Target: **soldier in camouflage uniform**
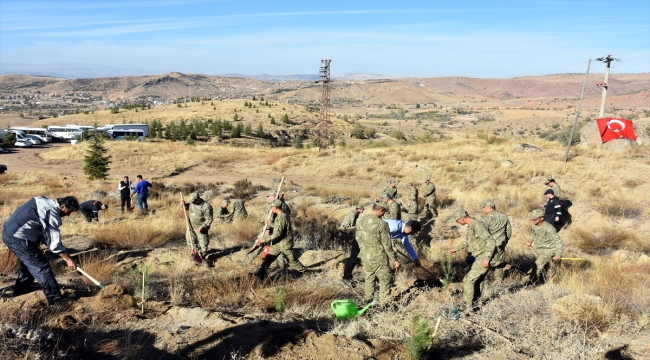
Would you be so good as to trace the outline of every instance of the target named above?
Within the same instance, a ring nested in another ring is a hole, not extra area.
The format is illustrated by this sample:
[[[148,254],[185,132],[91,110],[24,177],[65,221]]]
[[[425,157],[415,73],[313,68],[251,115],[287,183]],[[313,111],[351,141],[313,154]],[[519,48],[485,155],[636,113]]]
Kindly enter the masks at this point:
[[[418,190],[413,183],[408,183],[407,186],[410,190],[408,196],[408,202],[406,206],[407,210],[407,217],[406,221],[417,220],[417,216],[419,211],[418,196]]]
[[[230,220],[245,220],[247,217],[247,212],[243,200],[239,199],[236,199],[232,196],[228,196],[227,200],[231,206],[232,210],[230,212]]]
[[[221,205],[219,208],[219,213],[216,217],[217,222],[225,222],[230,220],[230,214],[227,207],[228,207],[229,201],[224,199],[221,203]]]
[[[530,242],[526,243],[528,247],[535,245],[537,256],[535,263],[535,267],[531,275],[531,281],[536,282],[540,280],[546,266],[554,262],[560,262],[563,250],[563,242],[552,225],[544,221],[544,212],[540,209],[535,209],[529,214],[532,221],[532,232]]]
[[[435,194],[436,189],[435,184],[430,181],[430,179],[425,179],[424,182],[426,185],[424,196],[426,197],[425,207],[426,211],[426,215],[432,217],[437,217],[438,213],[436,207],[436,192]]]
[[[401,220],[401,212],[402,210],[400,204],[394,200],[390,194],[383,193],[380,197],[387,203],[388,207],[388,211],[384,214],[384,219],[388,219]]]
[[[352,276],[352,272],[359,259],[358,257],[360,250],[359,246],[355,238],[356,224],[359,215],[364,212],[364,208],[361,206],[357,206],[356,209],[348,214],[340,225],[339,229],[345,232],[345,236],[349,239],[351,239],[351,246],[350,255],[346,261],[344,268],[343,276],[342,280],[344,284],[351,285]]]
[[[504,268],[506,264],[505,253],[505,248],[512,235],[512,227],[509,218],[504,214],[495,210],[495,205],[493,200],[487,200],[482,203],[481,207],[485,215],[480,219],[488,225],[488,229],[496,242],[496,251],[490,263],[491,268],[494,269],[494,276],[496,281],[503,281],[504,275]]]
[[[258,245],[262,246],[271,246],[270,250],[264,259],[256,275],[261,279],[264,279],[268,276],[267,272],[270,265],[281,255],[286,259],[292,269],[296,270],[302,273],[306,271],[305,266],[295,258],[293,251],[294,243],[290,221],[287,215],[282,212],[282,200],[276,199],[271,202],[271,209],[276,216],[275,221],[271,224],[270,220],[266,220],[268,228],[263,237],[258,239]]]
[[[470,311],[473,307],[474,302],[479,299],[483,289],[483,285],[489,266],[490,262],[495,251],[495,240],[491,235],[486,224],[481,220],[470,217],[464,209],[460,209],[454,212],[453,217],[456,222],[461,225],[468,225],[466,239],[456,248],[450,248],[450,254],[467,248],[475,259],[470,270],[463,279],[464,288],[463,297],[466,307],[466,311]]]
[[[392,285],[392,272],[389,264],[394,262],[396,270],[401,265],[397,260],[396,254],[391,244],[389,225],[381,219],[381,218],[388,209],[388,205],[382,201],[373,205],[372,213],[359,219],[357,223],[356,238],[361,251],[360,255],[363,267],[365,282],[365,298],[366,302],[370,302],[374,298],[375,281],[378,280],[380,287],[379,304],[387,304],[390,300],[390,288]]]
[[[560,198],[561,190],[560,186],[555,181],[551,175],[548,175],[545,183],[553,192],[555,197]]]
[[[389,186],[383,188],[381,192],[381,194],[387,194],[391,196],[391,199],[396,199],[397,195],[396,181],[394,180],[390,180],[389,185]]]
[[[209,237],[208,232],[213,220],[213,208],[209,203],[200,198],[200,196],[196,193],[191,193],[188,197],[188,202],[181,201],[181,204],[187,208],[191,227],[191,237],[186,240],[194,242],[194,247],[203,258],[206,255],[209,243]]]

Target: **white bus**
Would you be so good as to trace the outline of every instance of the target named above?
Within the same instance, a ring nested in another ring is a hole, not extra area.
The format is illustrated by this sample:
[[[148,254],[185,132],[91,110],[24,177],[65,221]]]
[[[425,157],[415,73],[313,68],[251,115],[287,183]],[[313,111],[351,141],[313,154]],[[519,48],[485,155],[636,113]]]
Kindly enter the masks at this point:
[[[60,141],[69,141],[79,136],[83,133],[83,129],[78,127],[74,126],[67,125],[69,126],[48,126],[47,130],[51,133],[52,139]]]
[[[137,129],[126,129],[114,130],[116,129],[106,131],[109,139],[116,140],[126,140],[127,138],[137,136],[139,141],[145,141],[146,136],[143,130],[135,128]]]
[[[131,130],[135,129],[142,130],[142,133],[143,131],[145,137],[147,137],[149,132],[149,126],[146,124],[111,124],[103,126],[107,130]]]
[[[13,127],[13,126],[9,128],[12,130],[19,130],[24,132],[25,134],[37,136],[41,141],[43,143],[51,142],[52,140],[52,134],[45,128],[41,128],[19,127]]]

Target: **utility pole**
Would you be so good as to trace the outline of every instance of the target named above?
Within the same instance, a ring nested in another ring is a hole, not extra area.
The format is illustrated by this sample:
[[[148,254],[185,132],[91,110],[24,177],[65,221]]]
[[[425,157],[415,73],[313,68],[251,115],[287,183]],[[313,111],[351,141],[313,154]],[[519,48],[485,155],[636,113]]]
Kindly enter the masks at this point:
[[[578,108],[576,112],[576,116],[572,128],[566,150],[564,161],[566,163],[568,159],[570,149],[573,139],[578,120],[582,105],[583,100],[588,77],[591,63],[591,59],[589,59],[581,94],[581,96]],[[602,113],[602,107],[601,109],[601,115]],[[609,71],[609,64],[608,69]]]
[[[612,57],[612,55],[608,55],[606,56],[595,59],[598,61],[606,63],[606,69],[604,81],[603,83],[598,83],[597,86],[602,86],[603,88],[599,117],[601,119],[604,115],[606,101],[606,97],[608,88],[608,79],[610,72],[610,68],[611,62],[620,60]]]
[[[503,105],[504,101],[502,98],[501,103],[501,127],[500,131],[502,140],[503,138],[503,134],[504,130],[503,126],[504,120],[504,116]]]
[[[330,77],[330,67],[331,59],[322,59],[318,75],[322,79],[314,82],[323,82],[322,98],[321,103],[319,127],[319,150],[326,149],[329,143],[329,122],[331,102],[330,99],[330,86],[331,82]]]

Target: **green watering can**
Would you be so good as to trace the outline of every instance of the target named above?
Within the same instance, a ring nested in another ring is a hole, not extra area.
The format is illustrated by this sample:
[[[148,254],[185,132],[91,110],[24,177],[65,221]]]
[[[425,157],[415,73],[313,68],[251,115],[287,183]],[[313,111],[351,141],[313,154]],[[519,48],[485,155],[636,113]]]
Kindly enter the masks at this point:
[[[340,320],[352,319],[362,314],[378,301],[373,297],[373,301],[360,310],[357,309],[357,305],[354,301],[350,300],[334,300],[331,304],[331,308],[335,314],[337,319]]]

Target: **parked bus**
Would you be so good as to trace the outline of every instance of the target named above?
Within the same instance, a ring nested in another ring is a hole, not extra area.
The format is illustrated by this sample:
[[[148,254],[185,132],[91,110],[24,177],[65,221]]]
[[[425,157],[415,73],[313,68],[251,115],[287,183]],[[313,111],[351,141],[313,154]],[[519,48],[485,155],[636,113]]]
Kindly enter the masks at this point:
[[[146,124],[111,124],[103,126],[107,130],[129,130],[138,129],[143,131],[145,137],[147,137],[149,132],[149,126]]]
[[[37,136],[42,143],[52,142],[52,134],[45,128],[41,128],[19,127],[13,127],[13,126],[9,128],[12,130],[19,130],[24,132],[25,134]]]
[[[139,141],[145,141],[146,135],[142,129],[125,129],[123,130],[109,130],[105,133],[107,133],[109,139],[116,140],[125,140],[129,138],[133,138],[137,136]]]
[[[83,131],[81,128],[74,126],[67,125],[69,126],[48,126],[47,130],[50,132],[53,139],[59,141],[69,141],[81,135]]]

